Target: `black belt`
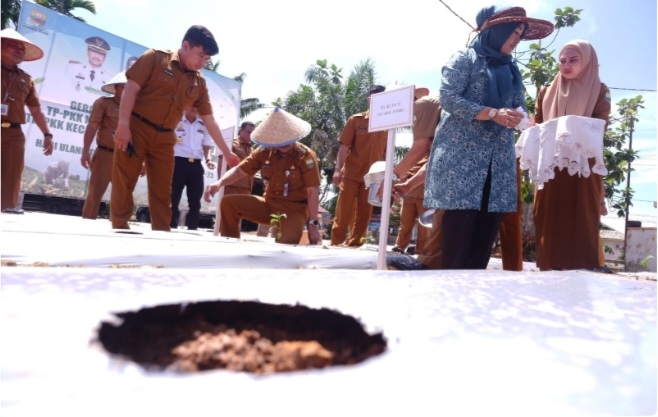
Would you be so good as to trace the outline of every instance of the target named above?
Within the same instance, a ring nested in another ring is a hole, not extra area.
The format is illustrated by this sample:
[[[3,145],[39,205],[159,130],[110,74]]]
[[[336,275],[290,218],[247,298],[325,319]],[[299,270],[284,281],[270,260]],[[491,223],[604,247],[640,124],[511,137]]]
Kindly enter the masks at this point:
[[[176,156],[175,158],[177,159],[186,161],[190,163],[199,163],[202,161],[199,159],[191,158]]]
[[[2,128],[21,128],[21,124],[20,123],[16,123],[2,122],[1,125]]]
[[[159,125],[157,125],[146,118],[134,112],[132,112],[132,116],[136,117],[139,120],[149,125],[155,130],[159,132],[173,132],[173,129],[168,129],[163,127]]]
[[[103,150],[110,152],[114,152],[114,150],[115,149],[111,148],[101,145],[97,145],[97,148]]]

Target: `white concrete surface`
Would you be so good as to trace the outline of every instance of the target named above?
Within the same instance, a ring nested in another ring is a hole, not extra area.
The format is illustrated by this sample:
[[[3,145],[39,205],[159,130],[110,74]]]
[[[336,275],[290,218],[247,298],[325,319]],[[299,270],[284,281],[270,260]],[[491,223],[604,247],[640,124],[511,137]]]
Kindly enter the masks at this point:
[[[2,417],[59,415],[76,416],[284,415],[289,416],[544,416],[655,415],[657,399],[656,275],[634,277],[583,272],[502,272],[494,261],[488,271],[377,271],[366,265],[376,253],[364,250],[307,248],[269,249],[280,245],[246,242],[220,242],[217,237],[147,232],[143,235],[118,235],[102,229],[108,221],[85,221],[81,219],[29,213],[23,216],[0,215],[1,257],[27,263],[38,260],[61,267],[5,267],[1,268],[0,319],[2,323],[0,409]],[[154,374],[107,355],[93,341],[96,327],[115,313],[155,305],[203,300],[255,300],[278,304],[302,304],[312,308],[327,307],[358,318],[369,332],[383,332],[389,346],[386,353],[356,366],[261,377],[217,370],[193,375]],[[263,268],[262,252],[270,264],[303,256],[304,251],[322,261],[284,269]],[[358,267],[322,268],[332,262],[321,254],[326,253],[337,259],[355,257]],[[135,268],[107,268],[125,256]],[[247,259],[254,256],[253,266],[236,267],[233,258]]]

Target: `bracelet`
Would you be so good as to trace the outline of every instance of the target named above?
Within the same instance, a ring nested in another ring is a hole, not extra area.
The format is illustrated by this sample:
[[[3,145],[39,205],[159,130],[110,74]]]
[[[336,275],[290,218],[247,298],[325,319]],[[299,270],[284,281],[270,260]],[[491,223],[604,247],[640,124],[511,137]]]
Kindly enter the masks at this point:
[[[53,135],[50,133],[45,133],[43,134],[44,138],[53,138]]]
[[[207,165],[209,163],[212,162],[210,158],[206,158],[205,161]]]

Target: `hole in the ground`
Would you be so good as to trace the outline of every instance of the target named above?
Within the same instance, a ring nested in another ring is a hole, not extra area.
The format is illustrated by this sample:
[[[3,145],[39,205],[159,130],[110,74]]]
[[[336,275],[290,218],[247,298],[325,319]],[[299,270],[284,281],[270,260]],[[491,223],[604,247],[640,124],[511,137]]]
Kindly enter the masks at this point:
[[[115,313],[119,323],[101,322],[97,338],[107,352],[134,361],[147,370],[187,372],[220,369],[265,374],[331,366],[356,364],[386,351],[386,342],[381,333],[369,335],[355,318],[327,309],[313,309],[299,305],[275,305],[256,302],[224,301],[209,301],[196,303],[163,305],[132,312]]]

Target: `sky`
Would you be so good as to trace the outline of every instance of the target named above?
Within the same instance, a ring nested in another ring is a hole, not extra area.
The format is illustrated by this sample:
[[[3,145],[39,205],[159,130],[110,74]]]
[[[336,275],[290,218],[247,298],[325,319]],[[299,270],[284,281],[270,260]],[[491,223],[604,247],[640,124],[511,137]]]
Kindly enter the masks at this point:
[[[283,98],[303,84],[305,71],[321,58],[343,69],[345,78],[359,62],[370,59],[374,62],[379,84],[412,84],[429,88],[432,93],[438,93],[441,68],[453,53],[466,45],[471,29],[459,16],[474,27],[477,10],[494,3],[457,0],[413,0],[407,3],[341,0],[324,3],[295,0],[244,0],[232,2],[219,2],[215,0],[189,0],[183,4],[157,0],[94,0],[97,11],[96,16],[84,11],[74,12],[93,26],[145,46],[162,49],[177,49],[187,28],[195,24],[204,25],[212,31],[219,45],[220,74],[230,77],[246,73],[242,91],[242,98],[257,98],[267,105],[279,97]],[[656,0],[519,0],[515,2],[500,0],[496,7],[523,6],[530,16],[553,21],[554,9],[569,7],[582,10],[581,19],[573,28],[563,28],[541,42],[556,53],[564,43],[574,39],[585,39],[591,42],[598,54],[601,80],[611,88],[613,104],[622,99],[642,95],[645,102],[633,140],[633,148],[639,151],[641,158],[633,165],[637,171],[631,174],[631,187],[636,191],[630,218],[643,221],[648,226],[656,226],[656,198],[658,171],[656,164],[656,79],[656,22]],[[256,122],[266,114],[261,112],[248,117]],[[531,42],[522,42],[516,51],[524,51]]]

